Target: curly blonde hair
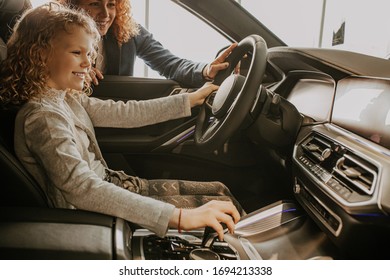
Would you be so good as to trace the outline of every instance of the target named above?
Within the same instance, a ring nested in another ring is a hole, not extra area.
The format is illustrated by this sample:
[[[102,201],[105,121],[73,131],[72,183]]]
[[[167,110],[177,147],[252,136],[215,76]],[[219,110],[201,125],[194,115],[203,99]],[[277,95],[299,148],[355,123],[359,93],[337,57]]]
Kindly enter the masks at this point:
[[[132,15],[132,11],[131,4],[129,0],[116,0],[116,16],[113,23],[111,27],[115,37],[119,44],[122,44],[127,42],[133,37],[139,34],[139,26],[133,18]],[[56,0],[62,4],[67,5],[73,8],[79,8],[80,0]]]
[[[84,28],[86,32],[94,38],[96,49],[100,36],[93,20],[85,14],[65,7],[57,3],[50,3],[27,11],[15,25],[14,31],[7,44],[7,58],[1,62],[0,69],[0,102],[4,105],[20,105],[35,97],[39,96],[47,86],[47,81],[49,74],[47,67],[48,60],[53,49],[52,42],[55,37],[63,31],[70,33],[75,26]],[[84,87],[84,91],[90,93],[90,83],[86,81]],[[92,60],[96,58],[96,50],[93,50],[92,56]]]

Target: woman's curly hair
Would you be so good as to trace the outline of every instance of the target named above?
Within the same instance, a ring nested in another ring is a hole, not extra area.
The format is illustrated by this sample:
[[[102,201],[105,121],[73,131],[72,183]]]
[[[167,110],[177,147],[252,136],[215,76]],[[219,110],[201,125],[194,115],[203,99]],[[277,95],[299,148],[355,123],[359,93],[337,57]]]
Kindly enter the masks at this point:
[[[132,16],[131,12],[132,12],[131,4],[129,0],[116,0],[116,16],[113,23],[111,27],[115,37],[119,44],[122,44],[127,42],[133,37],[139,34],[139,25],[135,21]],[[62,4],[67,5],[73,8],[79,8],[80,0],[56,0]]]
[[[1,62],[0,69],[0,103],[4,105],[20,105],[31,99],[40,95],[47,88],[47,79],[49,75],[47,66],[47,62],[53,49],[52,42],[55,37],[63,32],[60,31],[71,32],[74,25],[83,28],[94,38],[96,49],[100,36],[93,20],[85,14],[65,7],[57,3],[50,3],[27,11],[23,14],[19,21],[15,24],[13,33],[7,43],[7,58]],[[89,82],[85,81],[84,91],[89,92],[90,88]],[[92,59],[96,59],[96,50],[93,50]]]

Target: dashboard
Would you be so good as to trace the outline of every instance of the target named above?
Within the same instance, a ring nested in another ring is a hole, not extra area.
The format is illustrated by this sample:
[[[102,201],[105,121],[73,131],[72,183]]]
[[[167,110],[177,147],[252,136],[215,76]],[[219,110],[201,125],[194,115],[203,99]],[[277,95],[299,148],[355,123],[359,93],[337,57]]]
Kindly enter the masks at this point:
[[[346,65],[348,57],[342,59],[337,51],[331,57],[327,51],[315,53],[310,51],[286,49],[270,50],[269,62],[275,73],[276,81],[267,85],[267,90],[273,95],[279,95],[293,105],[299,112],[303,119],[291,151],[291,164],[293,192],[299,203],[316,223],[341,250],[355,256],[372,256],[377,257],[372,248],[379,247],[389,243],[390,224],[389,222],[390,206],[390,77],[385,70],[380,76],[377,70],[372,72],[377,76],[368,75],[370,69],[355,62]],[[278,154],[278,160],[284,164],[289,157],[286,149]],[[330,57],[339,59],[338,61],[329,61]]]

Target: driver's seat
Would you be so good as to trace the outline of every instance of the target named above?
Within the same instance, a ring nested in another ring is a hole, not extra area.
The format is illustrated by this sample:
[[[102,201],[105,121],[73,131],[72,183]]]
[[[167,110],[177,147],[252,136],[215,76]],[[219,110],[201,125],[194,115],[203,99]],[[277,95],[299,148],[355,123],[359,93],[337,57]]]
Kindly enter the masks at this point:
[[[1,185],[0,206],[32,206],[49,207],[44,193],[37,183],[22,165],[14,153],[14,126],[17,109],[8,109],[0,108],[0,155]],[[11,30],[17,19],[23,12],[31,7],[30,0],[0,0],[0,37],[5,43],[11,34]],[[3,58],[5,54],[0,57]]]
[[[1,184],[2,188],[0,198],[0,206],[21,206],[30,207],[34,206],[43,207],[48,207],[47,200],[43,191],[35,180],[27,171],[17,158],[14,152],[14,126],[17,109],[0,109],[0,156]]]

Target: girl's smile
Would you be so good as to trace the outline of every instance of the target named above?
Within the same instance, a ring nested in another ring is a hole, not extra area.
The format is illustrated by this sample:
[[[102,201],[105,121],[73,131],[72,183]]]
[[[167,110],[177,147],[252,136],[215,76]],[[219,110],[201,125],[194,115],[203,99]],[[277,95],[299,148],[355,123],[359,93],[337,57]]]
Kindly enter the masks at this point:
[[[85,80],[91,68],[93,44],[94,42],[92,37],[82,28],[75,26],[68,32],[62,32],[58,35],[55,38],[52,42],[53,46],[53,51],[48,60],[49,75],[48,84],[50,87],[61,90],[68,89],[82,90],[84,86]]]

